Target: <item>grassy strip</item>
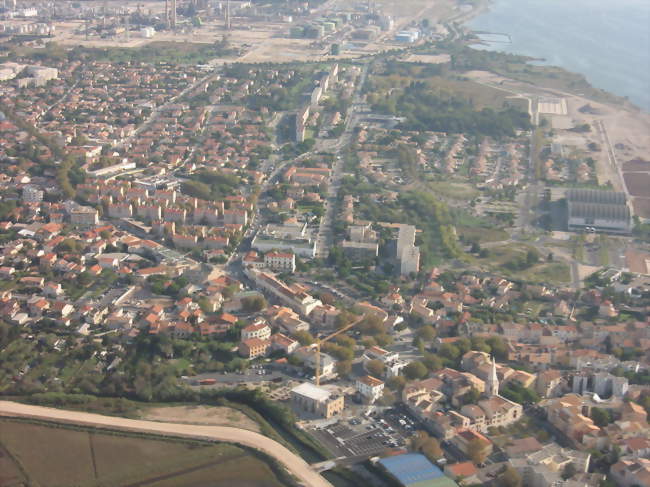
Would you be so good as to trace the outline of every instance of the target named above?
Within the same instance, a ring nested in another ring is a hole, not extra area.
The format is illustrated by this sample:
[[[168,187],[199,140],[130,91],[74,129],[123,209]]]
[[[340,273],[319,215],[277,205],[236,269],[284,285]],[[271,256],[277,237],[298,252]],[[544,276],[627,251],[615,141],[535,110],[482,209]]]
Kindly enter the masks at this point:
[[[367,468],[368,471],[374,474],[383,480],[385,485],[389,487],[401,487],[402,484],[392,477],[386,474],[386,473],[379,465],[374,463],[369,460],[366,460],[363,465]]]
[[[346,468],[340,467],[336,467],[328,471],[322,473],[323,476],[336,487],[356,487],[364,485],[367,485],[368,481],[360,475]]]
[[[269,426],[287,442],[307,461],[311,463],[321,461],[331,457],[327,450],[306,433],[295,426],[296,419],[291,411],[285,407],[269,400],[258,390],[251,391],[242,389],[222,389],[214,391],[202,391],[202,402],[209,404],[215,400],[222,399],[247,406],[260,415]]]
[[[260,432],[264,435],[269,437],[282,444],[291,450],[295,451],[292,445],[285,440],[266,420],[263,416],[254,409],[244,404],[233,402],[226,399],[218,399],[214,405],[219,406],[228,407],[241,412],[260,426]]]

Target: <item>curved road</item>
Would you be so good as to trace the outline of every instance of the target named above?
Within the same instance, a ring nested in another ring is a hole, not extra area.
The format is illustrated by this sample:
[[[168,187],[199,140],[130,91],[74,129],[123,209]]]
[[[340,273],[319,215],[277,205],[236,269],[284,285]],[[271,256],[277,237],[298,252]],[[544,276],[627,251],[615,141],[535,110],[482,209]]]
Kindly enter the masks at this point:
[[[230,427],[191,425],[128,419],[74,411],[22,404],[8,401],[0,401],[0,416],[27,417],[60,422],[66,422],[94,426],[156,434],[207,440],[213,440],[238,443],[259,450],[275,459],[280,463],[304,485],[308,487],[333,487],[330,483],[317,473],[308,463],[279,443],[265,436],[251,431]]]

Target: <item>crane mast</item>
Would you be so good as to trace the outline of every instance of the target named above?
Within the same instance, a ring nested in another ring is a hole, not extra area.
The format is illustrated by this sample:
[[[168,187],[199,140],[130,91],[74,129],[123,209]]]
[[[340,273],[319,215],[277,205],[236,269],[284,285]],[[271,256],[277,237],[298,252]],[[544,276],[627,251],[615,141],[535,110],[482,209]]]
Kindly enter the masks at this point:
[[[315,381],[316,385],[320,387],[320,381],[321,369],[320,365],[321,345],[326,342],[339,335],[349,330],[363,321],[366,317],[365,313],[364,315],[359,318],[351,323],[343,327],[322,339],[318,339],[316,342],[316,360]]]

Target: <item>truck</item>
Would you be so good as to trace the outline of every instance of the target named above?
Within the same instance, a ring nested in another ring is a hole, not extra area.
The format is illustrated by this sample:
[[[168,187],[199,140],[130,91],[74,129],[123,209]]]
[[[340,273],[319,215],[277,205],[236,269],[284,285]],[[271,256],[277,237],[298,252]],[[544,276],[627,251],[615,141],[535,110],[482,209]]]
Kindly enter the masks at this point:
[[[209,379],[202,379],[198,381],[199,385],[211,385],[216,384],[217,380],[215,379],[211,379],[207,378]]]

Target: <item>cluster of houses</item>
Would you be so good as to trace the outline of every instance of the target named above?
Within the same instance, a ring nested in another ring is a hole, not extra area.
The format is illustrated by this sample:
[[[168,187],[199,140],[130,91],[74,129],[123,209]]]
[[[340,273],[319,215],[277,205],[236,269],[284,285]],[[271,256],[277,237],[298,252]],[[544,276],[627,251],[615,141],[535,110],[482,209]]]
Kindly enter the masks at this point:
[[[478,153],[474,154],[465,135],[453,135],[436,132],[417,133],[403,132],[397,138],[389,137],[389,128],[372,126],[372,133],[362,130],[359,135],[360,150],[358,154],[360,161],[359,166],[370,181],[390,186],[399,186],[403,184],[405,176],[402,166],[386,159],[383,155],[388,150],[400,147],[411,152],[409,164],[414,164],[425,172],[434,172],[446,175],[462,174],[470,177],[478,184],[489,188],[498,189],[509,186],[516,186],[522,180],[526,162],[526,145],[522,139],[504,143],[498,142],[486,137],[480,142]],[[387,148],[385,139],[391,140]]]
[[[486,434],[489,429],[509,425],[519,420],[523,411],[522,406],[499,395],[500,381],[496,362],[485,353],[469,351],[463,358],[464,365],[476,373],[446,368],[434,372],[432,377],[407,384],[403,390],[402,399],[409,409],[417,416],[439,437],[445,440],[451,440],[460,432],[466,430]],[[474,403],[467,398],[475,390],[481,397]]]
[[[317,107],[323,95],[334,85],[338,84],[339,69],[339,65],[335,64],[327,72],[318,74],[317,86],[314,87],[309,96],[309,100],[302,106],[298,110],[296,115],[295,130],[295,140],[302,143],[305,139],[306,128],[310,120],[310,115],[317,118],[318,112],[312,113],[312,108]]]
[[[105,208],[105,213],[109,218],[121,220],[141,233],[149,234],[160,239],[168,239],[177,249],[202,249],[207,257],[223,255],[231,237],[241,234],[248,221],[248,216],[252,210],[252,205],[243,196],[228,196],[219,201],[209,201],[183,195],[173,187],[169,189],[150,189],[148,183],[137,180],[133,182],[119,181],[98,181],[79,185],[77,189],[90,202]]]
[[[14,88],[8,84],[3,84],[0,93],[11,99],[8,106],[20,106],[26,120],[38,126],[40,130],[52,137],[62,146],[70,145],[79,147],[75,139],[79,136],[93,140],[98,145],[120,141],[134,132],[137,125],[154,109],[195,81],[200,73],[196,68],[170,65],[160,66],[133,63],[116,66],[112,63],[88,62],[82,66],[80,61],[54,63],[50,66],[40,67],[41,71],[49,69],[56,73],[45,88],[39,82],[30,87]],[[55,103],[63,99],[66,103]]]

